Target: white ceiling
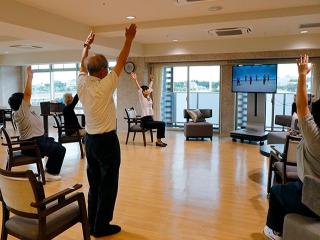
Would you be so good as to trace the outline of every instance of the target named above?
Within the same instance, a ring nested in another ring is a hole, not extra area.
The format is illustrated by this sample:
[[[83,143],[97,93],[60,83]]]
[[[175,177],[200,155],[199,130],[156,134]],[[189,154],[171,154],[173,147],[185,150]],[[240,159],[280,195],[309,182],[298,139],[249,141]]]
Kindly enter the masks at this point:
[[[182,3],[187,0],[181,0],[180,4],[175,0],[57,0],[53,1],[37,0],[1,0],[0,17],[0,55],[49,52],[79,50],[89,30],[94,28],[97,34],[95,51],[100,51],[114,57],[123,44],[124,28],[132,22],[136,23],[138,28],[134,46],[132,50],[133,55],[142,56],[151,56],[155,54],[159,55],[159,47],[166,49],[181,47],[187,49],[183,53],[196,54],[202,52],[188,47],[192,45],[217,44],[223,42],[223,49],[219,49],[220,52],[227,52],[235,47],[226,43],[234,44],[235,39],[239,39],[238,51],[254,51],[244,44],[246,39],[260,43],[260,47],[264,46],[264,41],[268,40],[268,44],[273,41],[271,49],[281,50],[282,46],[277,44],[280,37],[284,42],[288,37],[288,44],[295,46],[302,46],[306,48],[320,48],[320,27],[308,29],[308,33],[302,35],[299,28],[300,24],[320,23],[320,0],[240,0],[205,0],[195,3]],[[239,36],[219,37],[214,34],[208,34],[208,30],[229,27],[247,27],[251,29],[251,33]],[[10,45],[24,44],[41,46],[41,49],[19,49],[10,47]],[[222,10],[214,12],[207,9],[219,6]],[[137,18],[132,21],[125,19],[131,14]],[[302,43],[294,42],[294,35]],[[153,46],[157,51],[152,51]],[[172,42],[175,38],[178,42]],[[210,52],[215,53],[214,48]],[[169,54],[165,50],[163,54]]]

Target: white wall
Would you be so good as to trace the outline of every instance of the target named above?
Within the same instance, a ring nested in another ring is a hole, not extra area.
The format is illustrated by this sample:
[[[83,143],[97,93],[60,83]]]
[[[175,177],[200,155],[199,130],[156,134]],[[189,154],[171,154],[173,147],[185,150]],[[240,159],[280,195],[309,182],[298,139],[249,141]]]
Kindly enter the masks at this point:
[[[13,93],[22,91],[23,82],[22,80],[21,67],[1,66],[0,69],[0,106],[8,106],[8,99],[11,95]]]

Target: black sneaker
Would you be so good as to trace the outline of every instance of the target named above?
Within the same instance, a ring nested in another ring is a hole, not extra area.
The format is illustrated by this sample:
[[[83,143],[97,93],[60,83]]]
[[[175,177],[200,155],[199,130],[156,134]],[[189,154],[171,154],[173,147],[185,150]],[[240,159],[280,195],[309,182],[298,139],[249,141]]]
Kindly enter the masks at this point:
[[[121,227],[117,225],[113,225],[109,224],[110,225],[106,225],[105,227],[98,230],[93,231],[91,232],[90,230],[90,234],[97,238],[107,236],[114,234],[115,234],[121,231]]]
[[[156,146],[162,147],[166,147],[167,145],[167,144],[162,142],[160,143],[156,142]]]

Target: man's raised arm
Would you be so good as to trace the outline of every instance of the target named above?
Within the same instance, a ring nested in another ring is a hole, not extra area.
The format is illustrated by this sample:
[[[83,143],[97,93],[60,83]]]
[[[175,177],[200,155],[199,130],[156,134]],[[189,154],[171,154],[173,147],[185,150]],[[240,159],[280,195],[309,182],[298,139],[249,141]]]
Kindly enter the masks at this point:
[[[113,70],[115,71],[118,76],[119,76],[125,64],[130,51],[131,45],[136,33],[136,26],[135,24],[131,24],[129,28],[126,28],[126,32],[125,34],[126,38],[125,43],[118,57],[116,66],[115,66]]]
[[[32,84],[33,74],[31,66],[28,66],[26,70],[27,72],[27,78],[26,85],[25,87],[23,100],[29,104],[30,104],[31,100],[32,90]]]
[[[87,58],[89,49],[91,48],[91,44],[92,44],[94,40],[95,34],[93,31],[91,31],[86,40],[83,46],[84,46],[82,53],[80,64],[80,72],[84,72],[86,73],[88,72],[86,67],[85,64],[85,59]]]
[[[307,92],[306,77],[309,72],[310,72],[311,68],[308,67],[308,63],[309,57],[305,54],[305,55],[300,57],[297,61],[299,75],[298,82],[296,98],[297,112],[299,119],[305,117],[308,113],[309,115],[310,111],[308,107],[308,101]]]

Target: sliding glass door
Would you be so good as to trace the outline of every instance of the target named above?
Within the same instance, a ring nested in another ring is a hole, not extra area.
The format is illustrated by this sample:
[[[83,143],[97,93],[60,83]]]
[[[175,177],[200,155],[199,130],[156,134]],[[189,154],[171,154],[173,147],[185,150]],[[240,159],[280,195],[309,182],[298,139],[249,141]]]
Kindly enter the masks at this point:
[[[162,120],[166,122],[169,127],[182,127],[185,121],[183,114],[183,109],[189,108],[192,109],[213,109],[213,117],[206,121],[213,123],[215,128],[219,128],[219,99],[220,77],[220,66],[210,65],[188,65],[186,66],[169,66],[164,68],[164,75],[162,99],[161,104],[162,108]]]

